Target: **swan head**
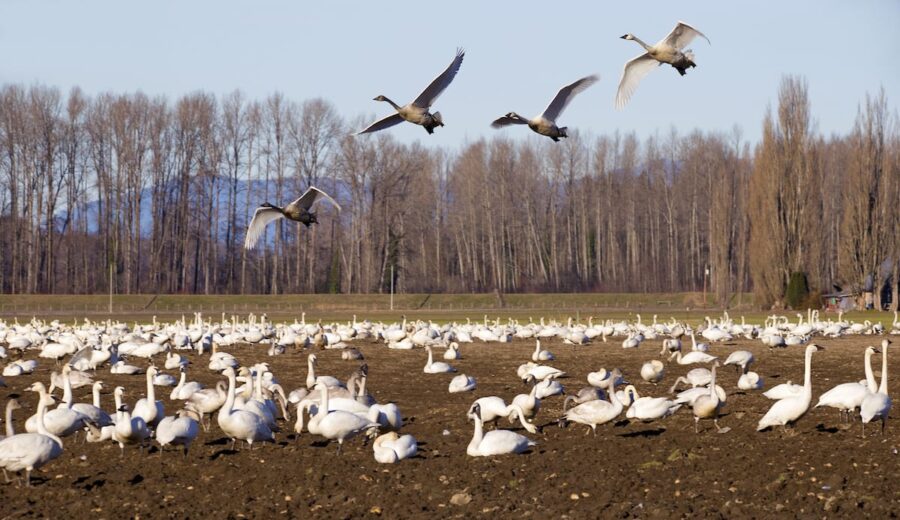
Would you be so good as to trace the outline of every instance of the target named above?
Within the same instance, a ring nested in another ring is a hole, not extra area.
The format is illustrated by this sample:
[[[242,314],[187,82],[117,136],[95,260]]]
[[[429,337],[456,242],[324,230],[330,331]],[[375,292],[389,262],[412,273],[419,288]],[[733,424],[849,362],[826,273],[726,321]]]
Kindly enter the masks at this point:
[[[386,96],[382,95],[379,95],[372,99],[375,101],[379,101],[383,102],[387,101],[387,100]]]
[[[619,38],[629,40],[633,40],[635,39],[634,35],[630,33],[627,33]]]
[[[119,412],[128,412],[129,410],[128,406],[127,404],[123,404],[116,410]]]
[[[8,402],[8,407],[13,410],[21,409],[22,407],[18,400],[14,398]]]

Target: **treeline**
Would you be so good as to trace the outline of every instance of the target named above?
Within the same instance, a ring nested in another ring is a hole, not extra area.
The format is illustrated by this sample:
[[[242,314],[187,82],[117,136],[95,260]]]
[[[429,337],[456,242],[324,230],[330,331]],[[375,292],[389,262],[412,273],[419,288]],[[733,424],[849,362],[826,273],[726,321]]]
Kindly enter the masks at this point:
[[[641,140],[631,133],[595,137],[577,133],[560,144],[537,138],[480,140],[451,151],[399,143],[387,132],[358,138],[349,134],[365,121],[343,119],[329,102],[317,99],[296,103],[277,93],[263,100],[247,100],[239,91],[220,99],[200,91],[172,101],[139,93],[88,96],[76,88],[65,95],[53,87],[9,85],[0,88],[0,293],[90,293],[114,290],[119,293],[186,293],[387,292],[393,279],[397,292],[560,291],[694,291],[707,287],[725,304],[733,293],[754,290],[766,304],[780,300],[792,273],[804,272],[813,288],[828,290],[833,282],[859,286],[869,274],[883,282],[892,270],[896,282],[900,247],[900,149],[895,116],[881,93],[862,102],[855,126],[846,135],[820,136],[815,130],[805,82],[789,76],[780,87],[777,107],[764,117],[762,139],[752,148],[737,129],[728,134],[673,131]],[[334,194],[344,209],[338,214],[323,205],[321,223],[308,230],[290,221],[273,225],[256,251],[242,249],[244,232],[255,207],[265,201],[286,204],[312,183]]]

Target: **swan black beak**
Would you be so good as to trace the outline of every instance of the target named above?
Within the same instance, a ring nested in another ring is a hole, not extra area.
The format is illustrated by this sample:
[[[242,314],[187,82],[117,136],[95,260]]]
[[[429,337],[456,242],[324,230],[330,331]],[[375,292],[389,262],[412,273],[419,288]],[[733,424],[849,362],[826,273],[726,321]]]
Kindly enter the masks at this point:
[[[627,34],[619,37],[621,38],[619,39],[627,39]]]

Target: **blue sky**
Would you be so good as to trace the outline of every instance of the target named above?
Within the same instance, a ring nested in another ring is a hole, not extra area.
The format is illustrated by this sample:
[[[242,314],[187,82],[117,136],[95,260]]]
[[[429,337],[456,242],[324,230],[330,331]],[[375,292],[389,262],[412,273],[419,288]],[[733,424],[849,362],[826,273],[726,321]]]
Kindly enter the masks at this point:
[[[174,97],[197,89],[223,94],[238,88],[257,100],[277,90],[296,101],[318,96],[332,101],[347,120],[363,114],[374,118],[389,114],[389,106],[371,100],[380,93],[402,103],[412,100],[451,60],[458,45],[466,48],[467,55],[458,77],[435,105],[448,124],[429,137],[422,128],[406,124],[387,130],[403,141],[455,147],[467,141],[500,133],[522,139],[531,133],[520,126],[495,132],[488,123],[511,109],[528,116],[540,113],[560,86],[595,72],[602,81],[576,98],[559,123],[595,134],[635,131],[642,136],[675,128],[682,133],[695,129],[729,131],[737,123],[746,139],[756,141],[766,106],[773,103],[781,76],[798,73],[808,79],[814,115],[822,134],[843,133],[850,129],[860,100],[884,86],[892,108],[897,106],[900,89],[900,1],[841,1],[567,2],[564,10],[547,1],[325,1],[321,2],[221,1],[63,1],[5,0],[0,7],[0,82],[41,83],[65,89],[78,84],[88,93],[137,91]],[[625,110],[615,111],[613,102],[623,63],[641,52],[637,44],[617,38],[628,31],[651,43],[665,36],[679,19],[692,24],[707,35],[713,44],[698,39],[692,44],[698,66],[682,78],[671,67],[661,67],[645,78]]]

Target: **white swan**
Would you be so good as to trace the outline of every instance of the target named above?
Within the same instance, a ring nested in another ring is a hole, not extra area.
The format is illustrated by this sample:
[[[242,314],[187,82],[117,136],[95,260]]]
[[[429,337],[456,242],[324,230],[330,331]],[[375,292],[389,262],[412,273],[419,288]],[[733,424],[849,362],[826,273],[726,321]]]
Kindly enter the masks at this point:
[[[860,382],[850,382],[837,385],[820,396],[815,408],[826,406],[838,409],[842,419],[845,412],[850,412],[860,407],[867,395],[878,391],[878,387],[872,370],[871,361],[872,356],[879,350],[869,345],[864,352],[864,369],[867,380]]]
[[[38,424],[36,433],[26,433],[9,436],[0,441],[0,466],[3,470],[5,476],[7,471],[17,472],[22,470],[26,471],[26,486],[30,486],[30,475],[33,470],[39,468],[58,457],[63,451],[62,439],[46,430],[43,420],[48,402],[42,397],[38,405]],[[38,391],[32,384],[32,391]]]
[[[582,403],[566,411],[563,418],[564,420],[586,425],[596,434],[596,426],[610,422],[620,415],[624,407],[622,403],[614,391],[610,391],[609,394],[610,401],[600,400],[593,400]],[[618,378],[619,372],[615,370],[611,373]]]
[[[320,200],[328,200],[339,212],[341,208],[327,193],[311,185],[300,197],[283,208],[266,202],[256,209],[247,230],[244,245],[245,249],[253,249],[268,224],[282,218],[286,218],[303,224],[308,228],[311,224],[318,223],[317,216],[312,210],[313,206]]]
[[[369,435],[373,435],[379,429],[379,424],[352,413],[339,410],[329,410],[329,402],[328,387],[320,383],[315,386],[321,393],[320,402],[316,414],[311,417],[307,427],[310,433],[320,435],[330,440],[338,440],[338,451],[340,455],[344,440],[351,438],[361,432],[365,432]],[[301,419],[297,433],[302,432],[303,425]],[[303,417],[303,410],[298,410],[299,417]]]
[[[696,36],[700,36],[709,41],[706,36],[686,23],[679,21],[675,28],[662,40],[655,45],[651,46],[645,43],[630,33],[622,36],[623,39],[636,41],[647,51],[629,61],[625,64],[616,97],[616,108],[620,109],[624,107],[636,89],[640,81],[650,72],[660,65],[667,63],[671,65],[683,76],[688,68],[696,66],[693,53],[689,50],[683,50]]]
[[[685,365],[698,363],[709,363],[718,359],[717,357],[700,351],[692,351],[685,355],[683,355],[679,350],[671,355],[670,360],[675,359],[679,365]]]
[[[196,415],[199,420],[197,412],[189,410],[179,410],[175,416],[169,416],[162,419],[156,429],[156,439],[160,446],[160,457],[166,445],[180,445],[184,448],[183,452],[186,458],[191,444],[197,436],[199,432],[198,420],[194,419],[191,415]]]
[[[494,456],[514,453],[518,454],[526,451],[537,444],[526,437],[508,430],[494,430],[484,434],[480,405],[476,402],[471,408],[470,413],[475,422],[473,437],[467,447],[467,455],[472,456]]]
[[[92,404],[82,403],[74,403],[70,406],[73,410],[82,414],[91,421],[101,427],[111,425],[113,422],[109,414],[102,409],[100,405],[100,391],[103,387],[102,381],[96,381],[92,387],[92,396],[93,400]],[[65,394],[64,399],[65,402]]]
[[[410,103],[401,107],[382,94],[378,96],[373,100],[387,102],[394,108],[396,112],[373,123],[357,134],[364,134],[374,132],[385,129],[406,121],[423,126],[428,133],[432,134],[436,126],[444,126],[440,112],[429,113],[429,109],[454,79],[460,68],[465,54],[462,49],[458,49],[455,57],[449,66],[439,75],[421,92],[417,98]]]
[[[736,386],[741,390],[758,390],[763,388],[764,384],[763,378],[757,373],[752,371],[749,371],[740,375]]]
[[[526,420],[524,412],[520,406],[514,404],[506,405],[505,401],[501,398],[496,396],[489,396],[477,399],[467,412],[467,417],[474,420],[475,416],[475,408],[478,407],[482,422],[492,422],[496,423],[501,417],[518,417],[521,425],[531,433],[536,433],[538,428]]]
[[[674,396],[674,402],[680,404],[685,404],[692,407],[694,403],[699,397],[709,394],[709,387],[699,386],[680,392]],[[715,391],[719,400],[723,403],[727,401],[727,395],[725,391],[718,383],[715,387]]]
[[[550,351],[546,350],[541,350],[541,341],[538,339],[536,339],[535,344],[535,350],[531,357],[532,361],[536,362],[541,361],[551,361],[555,359],[555,357]]]
[[[564,401],[564,412],[568,409],[569,403],[573,403],[576,405],[582,404],[594,400],[602,400],[606,398],[606,393],[601,389],[591,386],[581,388],[575,395],[568,395]]]
[[[139,416],[133,416],[129,413],[127,405],[122,404],[118,411],[117,418],[115,422],[115,426],[112,432],[112,439],[120,445],[120,456],[124,456],[124,448],[126,444],[137,444],[141,450],[145,441],[152,436],[145,420]]]
[[[771,400],[779,400],[787,398],[795,397],[802,394],[804,386],[792,383],[792,381],[787,381],[786,383],[782,383],[771,388],[762,395]]]
[[[147,424],[155,427],[164,416],[164,406],[162,400],[156,400],[154,381],[155,376],[158,374],[158,369],[151,365],[146,372],[147,392],[146,397],[142,398],[134,405],[133,416],[142,418]]]
[[[194,381],[186,382],[186,366],[181,366],[180,371],[180,377],[178,385],[174,388],[170,394],[170,400],[187,400],[196,392],[203,389],[203,385],[201,383]]]
[[[394,432],[389,432],[376,438],[373,444],[374,457],[377,462],[382,463],[395,463],[404,459],[414,457],[417,453],[417,443],[415,438],[411,435],[405,435],[401,436]]]
[[[309,354],[308,359],[308,374],[306,380],[307,389],[313,389],[319,382],[331,388],[344,388],[344,384],[339,380],[331,376],[316,376],[317,357],[316,354]]]
[[[641,368],[640,373],[643,380],[655,384],[662,380],[665,370],[664,364],[658,360],[651,360],[644,363]]]
[[[811,361],[813,352],[824,349],[814,344],[806,346],[805,355],[805,368],[803,389],[798,395],[781,399],[774,403],[759,422],[756,431],[761,431],[772,426],[780,425],[784,427],[788,424],[796,422],[800,418],[808,411],[812,394],[811,371]]]
[[[725,433],[731,429],[724,429],[719,427],[718,422],[719,411],[723,403],[719,399],[716,389],[716,371],[718,366],[718,362],[714,362],[711,371],[711,380],[708,393],[700,396],[692,403],[692,410],[695,421],[695,433],[699,433],[699,421],[702,419],[708,419],[712,418],[715,426],[719,433]]]
[[[888,393],[888,364],[887,360],[888,346],[892,341],[885,339],[882,342],[882,373],[880,386],[877,393],[869,393],[864,399],[860,407],[860,415],[862,420],[863,436],[865,436],[865,425],[875,418],[881,419],[881,432],[883,436],[887,419],[889,415],[892,405],[892,401]]]
[[[209,429],[209,423],[203,421],[204,417],[218,411],[225,402],[227,398],[227,382],[219,381],[214,388],[200,390],[191,395],[185,405],[189,405],[200,414],[200,421],[206,431]]]
[[[630,393],[633,399],[626,413],[626,418],[631,419],[636,419],[645,422],[661,419],[669,416],[675,413],[682,405],[664,397],[640,397],[634,386],[629,385],[626,389],[626,392]]]
[[[460,393],[474,390],[476,387],[476,381],[474,377],[468,376],[465,374],[460,374],[451,379],[448,389],[450,393]]]
[[[428,354],[427,362],[423,369],[424,373],[432,374],[449,373],[454,372],[457,370],[445,362],[434,362],[431,346],[426,346],[425,348]]]
[[[461,358],[459,350],[459,346],[457,342],[451,342],[448,347],[443,354],[443,358],[446,360],[457,360]]]
[[[600,389],[609,390],[610,388],[622,383],[621,375],[617,376],[616,378],[612,377],[612,372],[602,368],[598,371],[588,373],[587,377],[587,381],[590,385]]]
[[[274,434],[261,418],[255,414],[247,411],[234,409],[236,378],[234,369],[229,367],[222,372],[228,379],[228,388],[225,401],[218,413],[218,423],[223,432],[232,440],[232,449],[234,449],[236,440],[240,439],[246,441],[252,450],[253,441],[274,441]]]
[[[66,437],[75,433],[83,428],[86,417],[82,414],[72,409],[70,404],[64,403],[56,409],[48,411],[42,421],[37,413],[31,417],[26,421],[25,426],[26,431],[30,433],[37,433],[42,423],[49,432],[60,437]],[[50,403],[52,398],[43,383],[35,382],[29,389],[39,393],[45,404]],[[69,384],[64,370],[64,388]],[[71,397],[71,387],[69,393]]]
[[[750,365],[755,361],[755,357],[751,352],[744,350],[738,350],[730,352],[723,365],[732,365],[740,369],[742,374],[746,374]]]
[[[598,81],[599,77],[595,75],[591,75],[578,80],[561,88],[546,108],[543,113],[530,119],[521,116],[514,112],[510,112],[494,121],[491,125],[494,129],[516,124],[527,125],[533,132],[549,137],[556,142],[561,138],[567,138],[567,127],[558,127],[556,121],[575,96]],[[552,358],[539,360],[552,360]]]
[[[521,379],[525,380],[529,375],[533,375],[536,379],[541,380],[561,378],[566,376],[565,372],[547,365],[539,365],[533,362],[527,362],[527,363],[520,365],[517,370],[517,374]]]
[[[119,360],[110,367],[110,373],[120,375],[134,375],[143,373],[142,369],[136,366],[127,364],[124,360]]]
[[[528,419],[533,419],[540,409],[541,402],[541,398],[537,396],[539,388],[537,384],[533,384],[531,391],[527,394],[519,394],[514,397],[511,404],[521,409],[524,417]],[[513,423],[517,416],[517,412],[514,408],[509,416],[509,422]],[[533,377],[530,381],[534,382]]]

